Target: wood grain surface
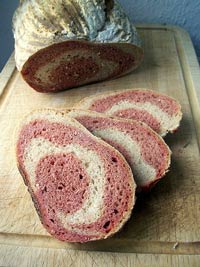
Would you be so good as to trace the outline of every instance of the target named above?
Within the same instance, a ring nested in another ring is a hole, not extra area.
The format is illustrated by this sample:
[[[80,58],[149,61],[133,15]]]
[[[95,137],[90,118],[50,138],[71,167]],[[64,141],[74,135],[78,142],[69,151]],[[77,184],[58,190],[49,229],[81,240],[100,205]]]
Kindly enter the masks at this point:
[[[145,52],[145,58],[140,68],[127,76],[114,80],[78,88],[55,94],[43,94],[35,92],[24,82],[14,66],[13,55],[1,73],[0,86],[0,148],[0,260],[0,266],[139,266],[189,266],[200,266],[200,233],[199,229],[200,219],[200,157],[199,153],[200,135],[200,110],[199,106],[200,96],[200,73],[196,57],[188,34],[182,30],[174,27],[157,25],[151,26],[141,24],[138,28],[142,38]],[[110,239],[86,244],[71,244],[58,241],[51,237],[42,226],[36,213],[29,194],[17,169],[15,161],[14,144],[14,132],[19,122],[26,113],[38,108],[68,108],[84,97],[99,92],[135,88],[147,88],[168,94],[180,101],[184,116],[179,130],[174,134],[166,137],[166,141],[169,145],[173,153],[170,171],[162,181],[147,195],[139,197],[131,218],[122,231]]]

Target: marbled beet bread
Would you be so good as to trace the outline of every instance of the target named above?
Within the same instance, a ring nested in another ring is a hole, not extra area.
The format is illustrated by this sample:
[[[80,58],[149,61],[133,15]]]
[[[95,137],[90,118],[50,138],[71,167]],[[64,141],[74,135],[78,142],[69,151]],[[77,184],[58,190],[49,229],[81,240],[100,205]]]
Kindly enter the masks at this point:
[[[125,157],[131,168],[137,185],[137,192],[150,190],[165,174],[169,168],[171,153],[168,147],[160,136],[144,123],[138,121],[126,119],[121,119],[109,117],[103,114],[89,111],[79,110],[72,110],[67,114],[71,117],[77,120],[95,135],[99,137],[117,149]]]
[[[160,135],[165,136],[169,132],[174,132],[179,126],[182,116],[181,107],[179,103],[174,99],[168,96],[154,91],[143,89],[136,89],[132,90],[124,90],[110,93],[106,93],[94,95],[83,99],[81,102],[74,106],[75,108],[80,109],[86,109],[113,116],[137,120],[144,122]]]
[[[49,233],[58,239],[63,241],[76,242],[84,242],[106,238],[118,231],[130,217],[135,200],[135,189],[136,187],[130,167],[120,153],[101,139],[94,136],[84,127],[80,123],[61,112],[52,110],[40,110],[34,112],[25,118],[18,132],[17,144],[16,151],[18,166],[31,195],[42,223]]]
[[[66,0],[62,1],[58,0],[22,0],[13,18],[13,29],[15,41],[15,55],[16,65],[25,80],[31,87],[40,92],[54,92],[86,84],[113,78],[123,75],[135,69],[141,63],[143,56],[143,51],[138,34],[119,4],[116,0]]]

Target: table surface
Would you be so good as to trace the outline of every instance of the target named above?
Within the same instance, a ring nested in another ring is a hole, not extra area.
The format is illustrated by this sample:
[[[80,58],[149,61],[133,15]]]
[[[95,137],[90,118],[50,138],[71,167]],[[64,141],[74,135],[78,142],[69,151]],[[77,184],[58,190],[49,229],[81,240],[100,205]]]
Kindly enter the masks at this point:
[[[141,66],[134,72],[122,78],[70,90],[57,94],[40,94],[32,90],[23,80],[15,68],[14,59],[12,55],[0,76],[0,123],[1,127],[0,140],[1,151],[0,160],[0,266],[139,266],[199,266],[200,258],[200,234],[199,230],[200,210],[200,181],[199,176],[200,170],[199,163],[200,157],[199,153],[200,133],[200,109],[199,105],[200,95],[200,76],[199,67],[189,35],[182,29],[170,26],[152,25],[138,25],[138,30],[144,42],[145,58]],[[31,199],[14,163],[13,142],[13,132],[22,116],[33,109],[43,107],[68,108],[85,96],[97,93],[138,87],[147,88],[165,93],[179,100],[182,106],[184,116],[180,128],[176,134],[167,136],[166,140],[173,153],[171,170],[166,176],[152,191],[149,195],[139,198],[130,221],[126,224],[122,231],[110,239],[86,244],[71,244],[58,241],[51,237],[42,226],[34,209]]]

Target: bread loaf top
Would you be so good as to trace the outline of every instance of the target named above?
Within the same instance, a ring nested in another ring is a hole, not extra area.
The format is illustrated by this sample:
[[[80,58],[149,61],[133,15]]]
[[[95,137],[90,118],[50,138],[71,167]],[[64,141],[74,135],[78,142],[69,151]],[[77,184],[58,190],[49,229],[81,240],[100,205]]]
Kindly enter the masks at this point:
[[[13,29],[15,41],[15,57],[18,70],[21,70],[23,65],[29,57],[41,49],[52,44],[68,40],[84,40],[103,43],[116,43],[114,42],[130,43],[137,46],[141,46],[140,40],[135,29],[117,1],[113,0],[66,0],[62,1],[58,0],[22,0],[13,17]]]

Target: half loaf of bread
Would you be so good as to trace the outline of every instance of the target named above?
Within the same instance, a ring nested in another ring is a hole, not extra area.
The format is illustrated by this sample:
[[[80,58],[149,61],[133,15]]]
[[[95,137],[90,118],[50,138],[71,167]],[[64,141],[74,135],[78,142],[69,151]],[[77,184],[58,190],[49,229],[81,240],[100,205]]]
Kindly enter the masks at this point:
[[[54,92],[86,84],[113,78],[123,75],[135,69],[141,63],[143,56],[143,52],[138,34],[119,4],[116,0],[66,0],[62,1],[58,0],[23,0],[15,13],[13,20],[13,29],[15,41],[15,55],[16,65],[25,80],[31,87],[40,92]]]

